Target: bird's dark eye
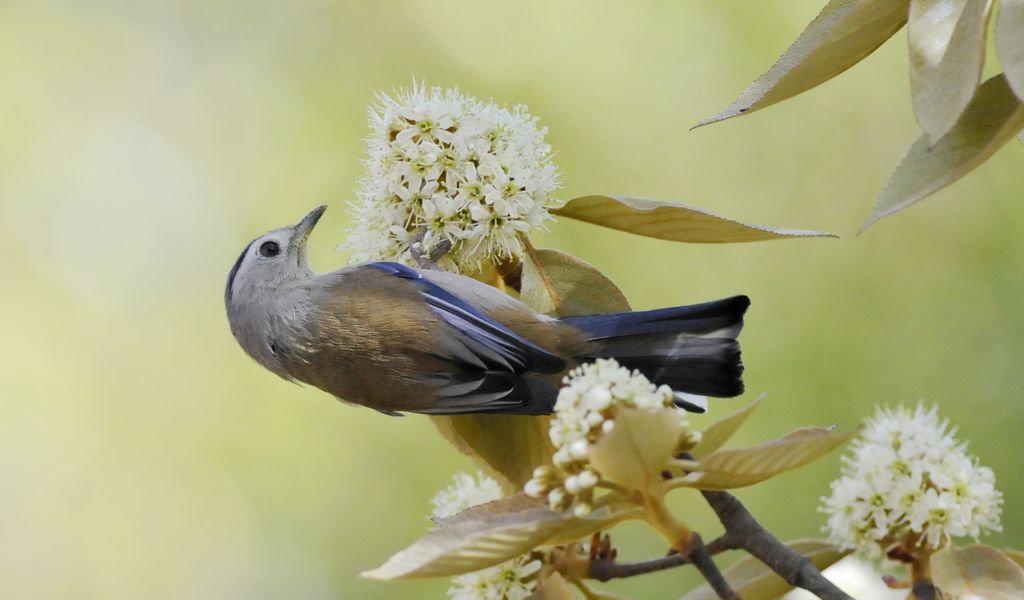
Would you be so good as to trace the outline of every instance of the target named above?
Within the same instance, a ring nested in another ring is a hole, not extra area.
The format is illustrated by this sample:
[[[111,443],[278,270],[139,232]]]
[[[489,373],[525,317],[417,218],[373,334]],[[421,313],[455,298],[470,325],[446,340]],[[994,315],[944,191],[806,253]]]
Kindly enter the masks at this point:
[[[261,257],[268,258],[273,257],[279,254],[280,248],[277,242],[273,241],[266,241],[261,244],[258,249],[258,253]]]

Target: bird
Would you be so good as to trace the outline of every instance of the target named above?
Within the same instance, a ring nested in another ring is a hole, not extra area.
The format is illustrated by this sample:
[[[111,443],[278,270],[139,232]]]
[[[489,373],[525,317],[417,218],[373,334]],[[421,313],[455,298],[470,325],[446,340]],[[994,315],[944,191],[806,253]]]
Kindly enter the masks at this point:
[[[366,406],[386,414],[466,415],[471,414],[541,415],[552,413],[565,374],[580,364],[608,357],[645,375],[652,383],[672,387],[678,406],[699,413],[707,409],[706,396],[731,397],[743,393],[741,353],[737,339],[750,301],[745,294],[700,304],[643,311],[561,317],[542,315],[501,290],[467,276],[438,269],[417,268],[394,262],[367,262],[318,275],[307,264],[307,240],[327,208],[319,205],[294,225],[269,231],[247,245],[230,270],[223,295],[232,336],[252,359],[281,378],[314,386],[348,403]]]

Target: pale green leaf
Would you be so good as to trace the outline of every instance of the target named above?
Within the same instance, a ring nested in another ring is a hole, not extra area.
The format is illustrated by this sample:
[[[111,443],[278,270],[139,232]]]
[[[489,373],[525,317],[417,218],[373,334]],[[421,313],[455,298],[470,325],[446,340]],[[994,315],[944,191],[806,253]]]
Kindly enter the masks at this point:
[[[700,443],[690,452],[694,457],[699,459],[721,448],[746,420],[753,410],[758,407],[765,395],[761,394],[754,402],[714,423],[702,432]]]
[[[909,0],[831,0],[770,69],[751,84],[740,97],[720,113],[697,124],[698,127],[761,109],[804,92],[840,74],[870,54],[902,27],[907,20]]]
[[[1015,549],[1005,548],[1001,550],[1012,560],[1024,569],[1024,552]]]
[[[1024,101],[1024,0],[1001,0],[996,26],[996,45],[1000,60],[1006,77],[1018,98]],[[1024,133],[1020,141],[1024,142]]]
[[[537,590],[529,598],[529,600],[577,600],[578,596],[560,573],[556,571],[552,571],[549,573],[541,576],[538,582]]]
[[[997,75],[983,84],[955,126],[932,146],[925,134],[914,143],[888,182],[870,216],[861,228],[862,232],[877,221],[909,206],[956,181],[986,160],[1024,127],[1024,104],[1012,93],[1003,75]]]
[[[616,524],[625,520],[641,518],[644,514],[644,508],[630,502],[614,502],[598,508],[585,517],[566,516],[560,528],[544,541],[544,545],[561,545],[571,543],[590,536],[595,532],[607,530]]]
[[[430,531],[407,548],[397,553],[376,569],[362,573],[365,578],[388,580],[450,576],[486,568],[523,554],[556,533],[569,517],[552,511],[545,506],[508,513],[462,519]]]
[[[548,435],[550,417],[543,416],[495,415],[432,416],[431,419],[447,440],[460,451],[474,459],[485,472],[495,478],[507,492],[514,492],[522,489],[537,467],[549,463],[554,450]]]
[[[773,600],[793,589],[791,585],[753,556],[746,556],[724,571],[723,575],[733,589],[743,600]],[[842,559],[850,551],[844,551],[822,540],[806,539],[786,542],[787,546],[796,552],[810,559],[817,569],[822,570]],[[681,600],[717,600],[718,596],[707,583],[685,595]]]
[[[472,506],[452,515],[434,520],[441,527],[449,527],[464,522],[476,520],[485,520],[493,517],[538,509],[545,509],[549,506],[543,501],[531,497],[522,492],[517,493],[492,501]]]
[[[430,531],[407,548],[393,556],[380,567],[362,574],[366,578],[389,580],[450,576],[486,568],[525,553],[538,546],[570,543],[610,527],[623,520],[640,517],[644,509],[631,503],[613,502],[600,507],[585,517],[576,517],[570,512],[554,512],[544,503],[520,494],[472,507],[452,516],[438,521],[438,528]]]
[[[677,415],[667,410],[654,412],[636,409],[623,409],[615,416],[615,427],[588,450],[591,463],[603,478],[630,489],[649,490],[654,482],[661,479],[661,474],[678,443],[683,428]]]
[[[912,101],[917,119],[931,142],[937,141],[952,128],[969,103],[979,85],[984,64],[987,25],[992,0],[911,0],[908,25]]]
[[[723,490],[747,486],[801,466],[825,454],[850,439],[857,431],[841,433],[830,429],[812,427],[798,429],[779,439],[773,440],[750,448],[719,450],[699,460],[699,470],[678,481],[683,487],[693,487],[706,490]]]
[[[559,527],[552,531],[551,536],[543,541],[543,545],[558,545],[570,543],[590,535],[597,531],[604,530],[621,521],[642,516],[644,509],[631,502],[614,498],[603,498],[606,502],[585,517],[576,517],[569,513],[556,513],[552,511],[546,518],[559,521]],[[549,510],[546,502],[529,497],[523,491],[513,495],[469,508],[449,517],[436,521],[440,527],[447,527],[471,520],[485,520],[505,514],[540,509]]]
[[[700,243],[716,243],[747,242],[798,237],[836,237],[832,234],[806,230],[794,230],[747,224],[715,215],[704,210],[675,203],[638,198],[619,196],[589,195],[572,199],[563,207],[553,210],[553,214],[636,234],[669,241]]]
[[[630,307],[624,295],[613,282],[589,264],[566,253],[547,249],[529,249],[523,263],[521,290],[521,299],[534,310],[548,315],[569,316],[629,311]]]
[[[963,548],[948,546],[932,555],[931,560],[932,581],[942,592],[944,597],[957,598],[983,598],[987,600],[1018,600],[1024,596],[1024,569],[1000,550],[984,545],[973,545]]]

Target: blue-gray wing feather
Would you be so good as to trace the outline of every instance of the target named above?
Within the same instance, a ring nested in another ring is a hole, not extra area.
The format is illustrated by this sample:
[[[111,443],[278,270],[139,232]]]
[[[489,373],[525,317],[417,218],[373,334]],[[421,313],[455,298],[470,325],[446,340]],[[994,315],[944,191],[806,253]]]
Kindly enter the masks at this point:
[[[416,269],[396,263],[375,262],[363,266],[378,269],[416,284],[428,306],[448,327],[448,335],[439,340],[438,357],[451,361],[452,369],[446,372],[429,374],[427,380],[435,386],[439,397],[430,407],[419,412],[447,414],[487,411],[516,412],[515,408],[531,404],[530,384],[520,377],[527,373],[558,373],[567,367],[565,359],[538,346],[446,289],[426,279]]]

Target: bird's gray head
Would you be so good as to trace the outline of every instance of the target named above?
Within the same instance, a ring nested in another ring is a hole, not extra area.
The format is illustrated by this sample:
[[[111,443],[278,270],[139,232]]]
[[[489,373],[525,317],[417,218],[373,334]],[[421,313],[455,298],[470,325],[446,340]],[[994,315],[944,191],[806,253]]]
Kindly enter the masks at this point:
[[[326,206],[319,206],[302,218],[296,225],[273,230],[253,240],[240,255],[229,273],[225,290],[225,303],[230,314],[234,304],[252,299],[269,291],[276,290],[289,283],[313,276],[307,264],[306,242],[313,228],[326,210]]]

